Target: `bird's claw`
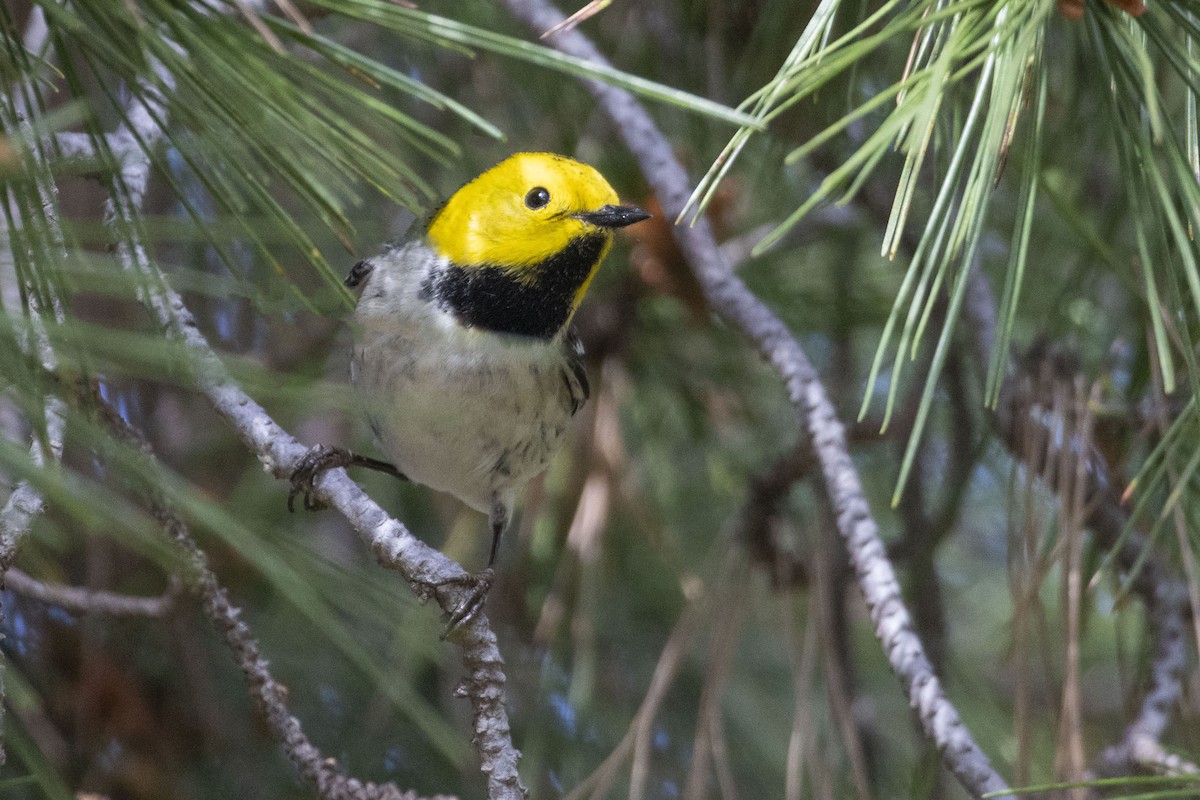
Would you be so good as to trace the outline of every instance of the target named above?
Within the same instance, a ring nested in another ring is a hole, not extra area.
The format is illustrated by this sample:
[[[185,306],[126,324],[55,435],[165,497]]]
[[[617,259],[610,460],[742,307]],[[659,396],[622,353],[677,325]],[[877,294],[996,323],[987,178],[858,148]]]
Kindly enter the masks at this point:
[[[482,608],[494,581],[494,570],[489,567],[475,573],[468,573],[462,576],[428,584],[426,588],[432,593],[447,586],[464,586],[466,590],[461,600],[454,610],[448,612],[447,621],[440,637],[444,641],[473,620]]]
[[[348,452],[340,448],[323,445],[315,445],[306,452],[290,476],[290,485],[287,502],[289,512],[294,512],[294,500],[299,495],[303,495],[303,508],[307,511],[318,511],[326,508],[326,504],[319,500],[316,493],[315,480],[322,473],[330,469],[345,465]]]

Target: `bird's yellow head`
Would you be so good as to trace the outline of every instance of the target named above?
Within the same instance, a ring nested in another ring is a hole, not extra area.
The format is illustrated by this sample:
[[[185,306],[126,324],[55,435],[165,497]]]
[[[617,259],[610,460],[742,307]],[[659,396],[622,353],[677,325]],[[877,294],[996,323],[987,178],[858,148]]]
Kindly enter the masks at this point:
[[[567,248],[574,239],[593,233],[604,233],[647,217],[636,209],[626,208],[627,215],[602,213],[619,208],[617,193],[596,169],[572,159],[549,153],[518,153],[497,164],[455,192],[431,220],[427,235],[437,253],[462,266],[490,265],[518,272],[547,260]]]
[[[458,190],[431,219],[426,234],[431,247],[458,271],[446,278],[442,299],[469,324],[541,336],[552,335],[568,323],[611,244],[614,230],[650,217],[635,206],[620,206],[616,192],[596,169],[569,158],[547,153],[520,153],[507,158]]]

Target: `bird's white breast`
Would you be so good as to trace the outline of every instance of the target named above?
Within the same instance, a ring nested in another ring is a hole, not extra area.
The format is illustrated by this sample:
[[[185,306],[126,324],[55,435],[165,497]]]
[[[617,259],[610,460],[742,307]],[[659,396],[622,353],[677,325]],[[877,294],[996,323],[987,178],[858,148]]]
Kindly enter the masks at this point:
[[[510,507],[513,494],[544,469],[563,442],[573,409],[562,342],[467,328],[433,302],[425,280],[439,262],[422,242],[412,242],[376,257],[355,315],[356,335],[351,377],[383,450],[410,480],[453,494],[477,510],[489,513],[495,497]]]

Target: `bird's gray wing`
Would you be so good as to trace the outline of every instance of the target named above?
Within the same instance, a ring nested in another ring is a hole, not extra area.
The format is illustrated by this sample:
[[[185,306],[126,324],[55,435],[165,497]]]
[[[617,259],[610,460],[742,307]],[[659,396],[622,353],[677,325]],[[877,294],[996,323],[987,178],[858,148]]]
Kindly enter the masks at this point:
[[[584,405],[590,396],[590,388],[584,360],[584,352],[582,343],[575,329],[571,328],[564,339],[563,345],[565,358],[562,369],[562,378],[567,390],[572,415],[576,414]]]

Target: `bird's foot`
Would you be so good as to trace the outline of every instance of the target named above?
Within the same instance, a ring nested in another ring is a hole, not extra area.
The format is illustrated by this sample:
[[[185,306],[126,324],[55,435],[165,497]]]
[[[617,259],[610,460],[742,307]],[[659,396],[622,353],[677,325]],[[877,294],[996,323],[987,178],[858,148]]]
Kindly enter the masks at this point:
[[[465,574],[461,576],[440,581],[422,584],[421,588],[427,596],[435,596],[440,589],[455,586],[465,589],[457,606],[448,613],[446,625],[441,634],[441,639],[445,640],[471,621],[481,610],[495,578],[494,570],[490,566],[478,572]]]
[[[303,497],[303,508],[307,511],[317,511],[326,508],[326,504],[317,498],[314,482],[320,474],[330,469],[348,466],[352,461],[353,454],[346,449],[322,445],[316,445],[309,449],[290,476],[290,484],[287,502],[289,512],[294,512],[294,500],[299,495]]]
[[[354,466],[361,466],[392,475],[401,480],[409,479],[392,464],[357,454],[343,448],[324,445],[316,445],[308,450],[290,477],[290,485],[288,497],[288,508],[290,512],[294,511],[294,499],[299,495],[303,495],[303,508],[308,511],[323,510],[327,506],[316,497],[315,480],[322,473],[330,469]]]

